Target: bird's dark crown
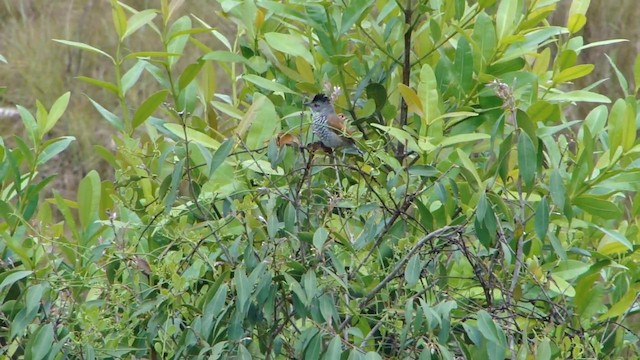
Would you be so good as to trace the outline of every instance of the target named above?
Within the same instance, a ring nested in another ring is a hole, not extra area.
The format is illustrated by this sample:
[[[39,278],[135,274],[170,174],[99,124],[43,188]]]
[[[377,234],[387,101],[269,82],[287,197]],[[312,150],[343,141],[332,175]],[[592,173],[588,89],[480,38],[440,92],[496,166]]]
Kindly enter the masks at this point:
[[[318,94],[313,97],[312,102],[324,102],[329,103],[329,99],[325,94],[321,93]]]

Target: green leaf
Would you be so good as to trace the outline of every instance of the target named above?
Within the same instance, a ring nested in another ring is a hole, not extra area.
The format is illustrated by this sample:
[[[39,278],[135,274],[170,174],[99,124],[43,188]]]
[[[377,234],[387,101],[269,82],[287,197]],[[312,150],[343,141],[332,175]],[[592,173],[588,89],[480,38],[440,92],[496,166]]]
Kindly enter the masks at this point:
[[[614,230],[610,230],[599,226],[594,226],[606,235],[602,240],[598,246],[597,251],[604,255],[608,255],[620,253],[624,253],[633,250],[633,246],[629,240],[622,234]]]
[[[459,79],[459,83],[461,88],[460,98],[464,98],[471,89],[473,85],[473,54],[470,46],[465,37],[461,37],[458,41],[455,56],[454,65],[455,75]]]
[[[340,359],[341,358],[342,350],[342,344],[340,336],[334,336],[330,343],[329,344],[325,353],[323,356],[323,359],[330,360],[336,359]]]
[[[636,57],[634,64],[633,71],[635,87],[635,92],[637,95],[639,88],[640,90],[640,55],[639,53]]]
[[[420,73],[420,80],[417,94],[423,106],[423,126],[421,129],[421,135],[425,135],[429,125],[439,118],[441,113],[439,107],[439,95],[437,89],[437,81],[434,73],[431,67],[427,64],[422,66]]]
[[[96,79],[84,76],[78,76],[77,79],[90,84],[95,85],[104,89],[108,90],[117,95],[119,95],[119,90],[117,86],[115,84],[101,80]]]
[[[422,151],[418,146],[418,144],[415,140],[412,135],[408,133],[408,132],[398,128],[390,126],[385,126],[375,123],[371,123],[371,126],[379,129],[398,140],[402,143],[407,145],[407,148],[414,151]],[[425,147],[429,147],[429,150],[433,150],[434,146],[426,143],[426,137],[425,139]]]
[[[213,51],[206,54],[201,58],[204,60],[209,60],[219,62],[237,62],[246,63],[247,59],[240,55],[229,51],[217,50],[218,51]]]
[[[266,42],[271,48],[292,56],[299,56],[305,59],[309,63],[315,63],[314,59],[308,49],[308,45],[303,41],[303,37],[300,35],[294,35],[274,32],[264,33]]]
[[[127,21],[126,30],[122,36],[121,35],[121,40],[123,40],[132,34],[140,28],[145,25],[151,22],[155,18],[157,14],[155,9],[147,9],[136,13],[131,16]]]
[[[382,360],[382,359],[381,355],[376,352],[372,351],[368,351],[365,356],[365,360]]]
[[[544,239],[548,230],[549,222],[549,206],[546,197],[543,197],[540,202],[536,210],[535,215],[534,227],[537,235],[540,240],[544,241]]]
[[[465,152],[459,147],[455,149],[464,168],[471,174],[476,182],[476,188],[480,188],[483,183],[478,173],[475,165],[471,161],[469,155]],[[469,180],[471,179],[466,179]]]
[[[571,16],[577,14],[586,15],[587,12],[590,5],[591,0],[573,0],[570,7],[569,12],[569,16]]]
[[[518,163],[521,175],[527,188],[532,188],[536,172],[537,154],[533,142],[526,132],[521,132],[518,143]]]
[[[422,102],[416,93],[410,88],[402,83],[398,83],[398,87],[397,88],[405,103],[407,104],[409,112],[415,113],[421,117],[424,117],[423,106]]]
[[[236,268],[234,272],[234,279],[236,290],[236,296],[237,294],[236,303],[236,307],[238,312],[243,315],[248,311],[250,303],[251,287],[252,284],[250,284],[246,274],[242,268]]]
[[[499,330],[491,317],[489,313],[484,310],[480,310],[477,314],[477,324],[478,328],[483,336],[490,342],[496,343],[496,344],[500,342],[497,332]]]
[[[280,167],[273,169],[270,163],[264,160],[256,160],[249,159],[240,163],[244,168],[260,173],[268,175],[284,175],[284,170]]]
[[[182,139],[195,142],[209,148],[213,149],[217,149],[220,147],[220,143],[209,136],[203,133],[193,129],[189,128],[183,129],[183,126],[173,123],[165,123],[164,126],[167,130]],[[186,131],[187,140],[184,137],[184,132]]]
[[[582,195],[574,199],[573,203],[580,208],[585,211],[594,216],[599,217],[605,219],[620,219],[622,215],[622,211],[615,204],[610,201],[590,195]]]
[[[568,17],[567,24],[567,28],[571,34],[575,34],[583,28],[587,21],[587,17],[583,14],[573,14]]]
[[[614,61],[606,54],[604,54],[611,66],[614,70],[615,73],[621,89],[625,98],[629,96],[629,86],[627,81],[624,75],[616,65]]]
[[[119,38],[121,39],[126,30],[127,22],[126,15],[122,6],[117,0],[111,0],[112,10],[112,18],[116,32]]]
[[[558,209],[563,210],[565,205],[566,192],[562,178],[558,169],[554,169],[551,175],[550,184],[550,191],[551,197],[553,201],[556,205]]]
[[[623,152],[629,151],[633,147],[636,137],[636,117],[634,99],[629,102],[619,98],[612,107],[608,122],[608,129],[610,153],[611,159],[612,159],[618,147],[622,147]]]
[[[546,100],[552,103],[557,102],[563,103],[566,102],[582,102],[605,103],[610,103],[611,101],[607,96],[584,90],[577,90],[564,93],[553,93],[546,97]]]
[[[560,241],[557,237],[553,232],[548,233],[549,240],[555,253],[560,260],[565,260],[567,259],[567,255],[565,250]]]
[[[124,125],[122,119],[121,119],[103,107],[98,103],[92,99],[88,97],[88,98],[92,104],[100,114],[106,120],[113,126],[118,130],[124,131]]]
[[[234,142],[232,138],[228,138],[220,145],[213,155],[210,162],[208,174],[210,178],[219,166],[225,161],[231,152],[234,146]]]
[[[200,60],[195,63],[189,64],[185,69],[181,75],[178,82],[180,90],[184,89],[187,85],[189,85],[193,80],[199,73],[205,63],[203,60]]]
[[[0,274],[0,279],[3,279],[0,283],[0,292],[6,287],[12,285],[16,282],[26,277],[31,275],[34,271],[24,270],[10,270]]]
[[[38,155],[37,164],[41,165],[45,163],[58,154],[63,151],[69,146],[72,141],[75,141],[75,137],[71,136],[64,136],[54,139],[50,140],[44,143],[42,152]]]
[[[169,185],[168,190],[163,202],[164,206],[164,213],[169,214],[173,205],[174,205],[176,199],[179,191],[179,187],[184,173],[183,168],[184,170],[185,159],[183,158],[178,161],[174,166]]]
[[[89,45],[83,43],[72,41],[56,39],[53,39],[53,41],[70,46],[82,49],[88,51],[100,54],[107,57],[111,60],[114,65],[116,64],[114,59],[110,55],[103,51],[99,49]]]
[[[129,89],[132,88],[139,79],[147,64],[149,64],[145,60],[139,59],[133,67],[132,67],[122,76],[121,80],[122,94],[126,94]]]
[[[367,85],[366,90],[367,98],[374,100],[377,111],[381,111],[387,102],[388,96],[386,89],[384,86],[378,83],[371,83]]]
[[[329,233],[324,227],[320,226],[314,233],[313,238],[313,244],[319,251],[323,251],[323,248],[324,244],[328,238]]]
[[[139,59],[141,60],[153,57],[165,57],[169,58],[172,57],[179,57],[182,55],[178,53],[163,52],[161,51],[143,51],[141,52],[133,52],[128,54],[123,58],[126,60],[135,59]]]
[[[364,16],[365,12],[369,12],[371,10],[371,6],[374,2],[374,0],[352,0],[349,5],[344,8],[344,12],[342,14],[342,20],[340,30],[338,35],[341,36],[345,34],[355,24]]]
[[[552,269],[553,274],[565,280],[569,281],[574,279],[588,271],[591,265],[582,261],[574,260],[566,260],[558,263],[557,266]]]
[[[591,42],[580,47],[576,48],[576,51],[580,52],[579,51],[595,47],[608,45],[620,43],[630,41],[627,39],[610,39],[606,40]]]
[[[497,46],[496,31],[492,19],[486,13],[482,12],[477,16],[472,37],[474,41],[473,47],[476,53],[481,55],[473,58],[480,63],[479,66],[480,72],[484,72],[487,66],[493,59]]]
[[[38,127],[36,120],[30,112],[25,108],[20,105],[16,105],[17,108],[23,123],[34,145],[40,142],[41,134],[39,134]]]
[[[636,283],[631,286],[631,287],[623,297],[617,302],[611,306],[607,312],[601,315],[598,319],[598,321],[602,321],[614,317],[618,317],[624,314],[631,309],[631,307],[635,301],[639,291],[640,291],[640,284]]]
[[[79,218],[81,226],[86,229],[96,220],[99,218],[98,210],[101,197],[101,187],[100,178],[98,174],[95,170],[91,170],[79,183],[77,197]]]
[[[420,255],[416,254],[411,257],[406,266],[404,274],[406,282],[409,287],[413,287],[419,281],[422,269]]]
[[[47,323],[44,325],[40,326],[29,340],[27,345],[27,349],[28,358],[35,360],[40,360],[45,358],[49,353],[54,343],[54,328],[52,323]]]
[[[256,93],[254,96],[254,102],[247,111],[240,123],[237,129],[237,134],[243,137],[244,131],[248,130],[246,137],[246,144],[249,149],[256,149],[264,147],[281,129],[281,121],[271,100],[262,94]]]
[[[243,79],[269,91],[287,93],[294,94],[298,94],[298,93],[281,84],[271,80],[266,79],[257,75],[250,74],[242,75],[242,79]]]
[[[151,116],[156,110],[165,100],[169,91],[165,89],[166,90],[161,90],[153,94],[142,103],[138,108],[134,114],[132,121],[132,129],[135,129]]]
[[[174,54],[178,54],[183,55],[185,47],[190,38],[189,30],[192,28],[192,22],[189,16],[186,15],[181,17],[173,23],[168,32],[167,37],[170,39],[167,46],[167,52]],[[168,58],[169,66],[171,69],[180,58],[180,56]]]
[[[498,7],[496,17],[496,29],[498,38],[501,42],[508,36],[512,34],[515,28],[516,24],[520,17],[518,15],[518,1],[501,1]]]
[[[46,119],[46,123],[42,124],[38,124],[39,126],[40,134],[43,135],[53,128],[62,115],[66,110],[69,102],[70,96],[70,92],[67,92],[57,99],[52,106],[48,114]]]
[[[434,144],[439,146],[446,147],[456,145],[461,143],[470,142],[474,142],[482,140],[487,140],[491,138],[491,135],[482,133],[467,133],[465,134],[453,135],[443,138],[441,144]]]
[[[592,64],[582,64],[580,65],[573,66],[563,70],[553,78],[553,81],[558,84],[566,82],[586,76],[594,70],[595,66]]]

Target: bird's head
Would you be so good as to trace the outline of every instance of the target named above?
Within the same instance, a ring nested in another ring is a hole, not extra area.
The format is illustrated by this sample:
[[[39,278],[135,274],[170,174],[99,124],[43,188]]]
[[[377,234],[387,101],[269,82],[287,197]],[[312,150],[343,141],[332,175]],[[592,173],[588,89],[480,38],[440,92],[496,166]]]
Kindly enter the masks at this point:
[[[312,100],[304,103],[303,104],[310,107],[312,111],[321,111],[324,109],[332,109],[332,106],[329,98],[325,95],[321,93],[316,95],[315,95]]]

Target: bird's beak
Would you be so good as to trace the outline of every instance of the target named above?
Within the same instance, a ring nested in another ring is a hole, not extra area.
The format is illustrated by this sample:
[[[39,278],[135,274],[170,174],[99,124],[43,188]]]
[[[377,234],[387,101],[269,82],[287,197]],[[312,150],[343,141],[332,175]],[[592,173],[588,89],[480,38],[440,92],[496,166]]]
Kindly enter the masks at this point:
[[[303,105],[306,106],[310,106],[311,105],[311,101],[307,101],[309,102],[303,102]]]

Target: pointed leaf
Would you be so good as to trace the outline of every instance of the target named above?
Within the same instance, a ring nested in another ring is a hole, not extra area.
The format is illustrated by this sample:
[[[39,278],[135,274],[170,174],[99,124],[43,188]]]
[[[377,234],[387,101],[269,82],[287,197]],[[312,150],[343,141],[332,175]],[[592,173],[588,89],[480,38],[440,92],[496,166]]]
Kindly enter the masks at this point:
[[[56,39],[53,39],[53,41],[70,46],[97,53],[107,57],[115,64],[115,61],[110,55],[103,51],[99,49],[89,45],[83,43],[72,41]]]
[[[69,102],[70,96],[70,92],[68,92],[59,97],[52,106],[47,117],[46,125],[45,123],[43,127],[44,128],[40,128],[40,134],[44,135],[53,128],[62,115],[66,110]]]
[[[132,121],[132,129],[135,129],[151,116],[156,110],[159,106],[159,105],[163,103],[167,96],[169,90],[161,90],[153,94],[142,103],[138,108],[134,114]]]
[[[121,38],[124,39],[132,34],[140,28],[145,25],[151,22],[155,18],[157,14],[155,9],[146,9],[132,15],[127,21],[126,30]]]
[[[182,125],[171,123],[165,123],[163,126],[169,131],[180,138],[184,140],[184,133],[186,130],[186,135],[189,141],[195,142],[212,149],[217,149],[220,147],[220,143],[209,136],[203,133],[193,129],[189,128],[183,129]]]

